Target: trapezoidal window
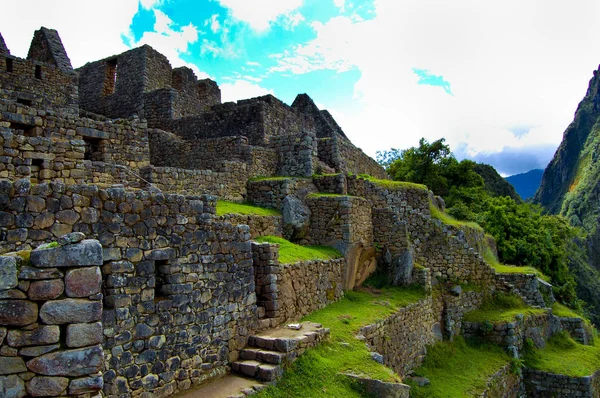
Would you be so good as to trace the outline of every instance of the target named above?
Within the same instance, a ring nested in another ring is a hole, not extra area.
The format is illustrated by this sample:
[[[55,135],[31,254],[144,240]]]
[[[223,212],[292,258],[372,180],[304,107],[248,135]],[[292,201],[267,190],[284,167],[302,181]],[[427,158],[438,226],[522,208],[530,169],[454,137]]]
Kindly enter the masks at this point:
[[[40,179],[40,172],[43,168],[43,164],[44,160],[42,159],[37,159],[33,158],[32,160],[31,158],[30,175],[30,179],[32,183],[38,183]]]
[[[13,60],[8,58],[6,60],[6,71],[10,73],[14,72],[13,71]]]
[[[103,92],[104,95],[110,95],[115,92],[117,76],[117,58],[106,61],[105,78]]]
[[[165,268],[169,266],[169,260],[155,260],[155,284],[154,295],[155,301],[165,300],[168,298],[163,288],[166,283],[166,272]]]
[[[102,140],[98,138],[85,137],[84,139],[85,145],[84,160],[99,161],[104,161],[103,153],[103,149]]]
[[[22,104],[27,106],[31,106],[32,104],[32,100],[20,98],[17,98],[17,103]]]
[[[40,65],[36,65],[35,68],[35,78],[38,79],[42,79],[42,67]]]
[[[34,137],[38,136],[38,131],[42,129],[39,129],[34,126],[24,124],[16,123],[15,124],[14,122],[10,124],[10,128],[15,130],[15,134],[22,135],[30,137]]]

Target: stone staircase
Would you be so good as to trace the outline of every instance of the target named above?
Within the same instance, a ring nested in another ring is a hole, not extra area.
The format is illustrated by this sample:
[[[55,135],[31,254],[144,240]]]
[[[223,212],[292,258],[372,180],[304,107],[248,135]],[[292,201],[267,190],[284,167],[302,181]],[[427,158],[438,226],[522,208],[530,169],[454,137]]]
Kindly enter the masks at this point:
[[[284,366],[293,362],[308,348],[316,346],[329,335],[329,329],[319,324],[308,322],[303,322],[299,330],[284,327],[280,327],[263,331],[256,335],[249,338],[247,347],[241,351],[239,360],[232,363],[232,371],[244,376],[254,378],[262,382],[269,383],[275,382],[283,373]]]

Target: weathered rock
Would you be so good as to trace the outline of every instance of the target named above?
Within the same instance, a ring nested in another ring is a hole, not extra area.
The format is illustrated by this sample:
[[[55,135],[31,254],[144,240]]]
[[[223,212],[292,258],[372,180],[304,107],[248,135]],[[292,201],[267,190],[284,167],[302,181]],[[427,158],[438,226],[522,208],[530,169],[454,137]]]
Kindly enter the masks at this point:
[[[391,268],[391,274],[392,284],[395,286],[400,286],[410,284],[412,281],[412,274],[414,266],[414,254],[412,249],[410,249],[405,251],[402,255],[392,261]]]
[[[98,293],[101,291],[102,275],[99,267],[91,267],[87,268],[81,268],[68,271],[65,278],[65,290],[68,297],[87,297]]]
[[[27,371],[27,366],[26,368],[25,363],[22,358],[14,357],[0,357],[0,375],[6,375],[19,373]]]
[[[17,265],[15,257],[0,256],[0,290],[12,289],[18,285],[17,272]]]
[[[20,270],[19,275],[19,279],[32,280],[43,280],[48,279],[63,278],[64,274],[56,268],[52,268],[40,269],[29,266],[23,266]]]
[[[25,326],[35,322],[38,316],[38,305],[32,302],[23,300],[0,300],[0,325],[11,326]]]
[[[32,371],[39,374],[51,376],[84,376],[98,372],[102,369],[104,357],[102,347],[98,346],[88,348],[62,351],[50,353],[33,359],[27,362],[27,368]]]
[[[50,352],[58,350],[60,348],[60,344],[49,345],[32,347],[26,347],[19,350],[19,355],[29,357],[35,357],[43,355]]]
[[[83,233],[79,232],[73,232],[68,234],[64,235],[57,239],[57,241],[61,246],[78,243],[84,240],[85,239],[85,235]]]
[[[104,383],[103,377],[98,376],[96,377],[92,377],[76,379],[72,380],[69,386],[69,394],[74,395],[79,395],[87,393],[93,393],[102,390]]]
[[[21,398],[27,395],[24,382],[19,376],[15,375],[11,375],[9,376],[0,376],[0,397],[7,398]]]
[[[72,348],[89,346],[101,343],[103,338],[103,330],[102,323],[96,322],[97,323],[85,324],[72,324],[67,326],[67,331],[66,342],[67,346]]]
[[[59,326],[51,325],[53,326],[41,326],[31,331],[17,330],[12,330],[8,333],[7,340],[8,345],[12,347],[34,346],[39,345],[53,344],[59,342],[60,338],[60,331]]]
[[[36,250],[31,253],[30,261],[34,266],[43,268],[54,267],[69,267],[92,266],[98,266],[102,265],[103,257],[102,247],[98,241],[94,240],[85,240],[77,244],[62,246],[50,249],[40,250]]]
[[[384,364],[384,359],[383,355],[380,354],[376,352],[370,352],[370,355],[373,360],[381,364]]]
[[[307,235],[309,227],[311,212],[309,208],[298,198],[292,195],[287,195],[283,201],[283,229],[285,237],[292,240],[296,240],[304,238]]]
[[[40,312],[40,317],[45,324],[56,325],[74,323],[87,323],[100,320],[102,313],[102,302],[82,299],[65,299],[63,300],[49,301],[42,305]]]
[[[65,391],[69,384],[69,379],[65,377],[53,377],[37,376],[30,380],[27,384],[27,391],[30,396],[34,397],[55,396],[62,395]]]
[[[63,293],[64,289],[64,284],[62,280],[56,279],[51,280],[45,280],[32,282],[28,291],[29,298],[32,300],[52,300],[57,298]]]

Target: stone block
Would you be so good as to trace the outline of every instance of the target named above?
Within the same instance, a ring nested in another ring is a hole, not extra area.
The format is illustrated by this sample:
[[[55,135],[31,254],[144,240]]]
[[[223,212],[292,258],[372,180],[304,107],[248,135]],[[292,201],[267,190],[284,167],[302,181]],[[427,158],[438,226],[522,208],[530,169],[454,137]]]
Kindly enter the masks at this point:
[[[52,268],[40,269],[29,266],[23,266],[20,270],[19,275],[19,279],[32,280],[41,280],[48,279],[63,278],[64,274],[56,268]]]
[[[65,279],[65,290],[68,297],[87,297],[101,292],[102,277],[101,272],[99,267],[91,267],[89,268],[84,268],[71,270],[67,272]]]
[[[102,346],[97,346],[81,349],[68,350],[50,353],[33,359],[27,362],[27,368],[33,372],[44,375],[53,376],[84,376],[97,373],[102,370],[104,357]]]
[[[65,377],[54,377],[36,376],[27,383],[27,391],[30,397],[60,396],[65,392],[69,384],[69,379]]]
[[[0,325],[7,326],[25,326],[35,322],[38,316],[38,305],[30,301],[20,300],[0,300]]]
[[[101,319],[102,311],[102,301],[93,301],[82,299],[63,299],[65,300],[48,301],[40,308],[40,318],[45,324],[56,325],[74,323],[87,323],[96,321]]]
[[[48,345],[33,347],[27,347],[20,349],[18,353],[20,356],[35,357],[40,356],[59,349],[61,344],[54,344],[52,345]]]
[[[51,325],[53,326],[41,326],[31,331],[23,330],[12,330],[8,332],[7,341],[8,345],[12,347],[18,347],[42,345],[58,343],[60,339],[60,331],[59,326]]]
[[[22,358],[14,357],[0,357],[0,375],[6,375],[19,373],[27,371],[27,366],[26,368],[25,363]]]
[[[16,259],[13,257],[2,256],[0,259],[0,290],[11,289],[17,286],[18,282],[17,275],[17,268]]]
[[[89,346],[102,343],[103,335],[103,327],[101,322],[95,322],[97,323],[81,324],[72,324],[67,326],[67,331],[66,342],[67,346],[73,348]]]
[[[64,288],[64,284],[62,280],[58,279],[54,279],[52,280],[45,280],[32,282],[28,291],[29,298],[32,300],[52,300],[57,298],[63,294]]]
[[[19,376],[15,375],[11,375],[9,376],[0,376],[0,397],[7,398],[21,398],[27,395],[24,382]]]
[[[30,260],[33,265],[41,268],[58,267],[70,267],[93,266],[100,266],[103,262],[103,254],[102,247],[98,241],[94,240],[85,240],[77,244],[58,247],[49,249],[32,251]]]
[[[69,395],[79,395],[89,393],[93,393],[102,390],[104,383],[104,379],[100,376],[92,377],[76,379],[72,380],[69,386]]]

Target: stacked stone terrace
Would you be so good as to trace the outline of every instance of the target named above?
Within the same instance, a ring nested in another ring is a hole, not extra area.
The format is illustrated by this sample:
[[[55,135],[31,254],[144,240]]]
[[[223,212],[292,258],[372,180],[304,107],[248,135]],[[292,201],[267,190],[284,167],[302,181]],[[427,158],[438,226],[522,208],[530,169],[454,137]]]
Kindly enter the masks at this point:
[[[482,232],[451,227],[431,218],[430,206],[444,207],[425,187],[384,185],[355,175],[366,174],[382,179],[389,178],[379,165],[351,143],[328,111],[320,110],[306,94],[299,95],[290,107],[271,95],[222,105],[218,86],[213,80],[197,80],[190,68],[172,68],[165,57],[147,45],[73,69],[56,31],[44,28],[36,31],[26,60],[12,56],[0,35],[0,253],[11,254],[0,258],[0,396],[20,397],[40,391],[47,396],[89,396],[100,393],[108,397],[169,396],[225,375],[233,369],[269,382],[281,374],[278,351],[290,359],[327,335],[325,330],[298,339],[298,350],[273,350],[258,344],[275,329],[340,299],[345,291],[359,285],[379,266],[387,267],[394,285],[420,284],[430,291],[432,283],[448,284],[471,283],[483,286],[483,292],[429,297],[384,321],[361,330],[371,349],[383,352],[386,364],[405,376],[421,363],[427,344],[460,334],[462,314],[481,305],[484,292],[495,290],[514,291],[532,305],[546,306],[535,277],[501,277],[478,255],[486,240]],[[342,259],[279,264],[279,245],[254,243],[251,238],[266,234],[283,236],[298,243],[334,246],[345,255]],[[216,216],[216,197],[283,210],[282,217]],[[581,331],[581,322],[565,319],[563,328]],[[42,250],[42,245],[58,240],[60,245]],[[51,361],[67,362],[49,370]]]

